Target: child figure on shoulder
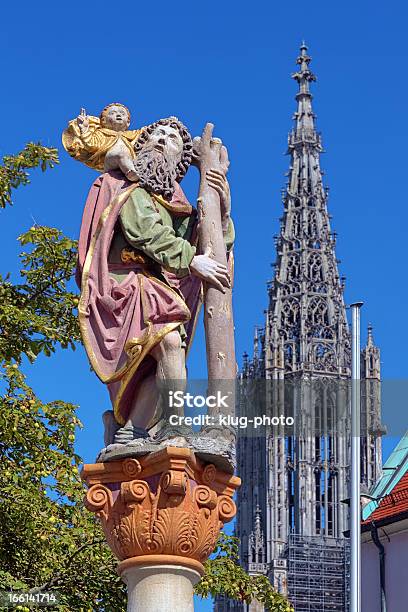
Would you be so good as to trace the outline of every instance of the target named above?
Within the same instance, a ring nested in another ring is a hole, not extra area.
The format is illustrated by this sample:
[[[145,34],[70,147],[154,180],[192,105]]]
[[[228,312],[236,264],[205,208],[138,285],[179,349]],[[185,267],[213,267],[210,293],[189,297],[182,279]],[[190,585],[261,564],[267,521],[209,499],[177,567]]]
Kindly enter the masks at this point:
[[[99,117],[88,116],[83,108],[77,118],[69,122],[67,129],[63,133],[62,140],[65,150],[75,159],[96,170],[103,172],[120,169],[129,181],[138,181],[133,162],[135,158],[134,145],[142,130],[129,130],[131,116],[127,107],[120,103],[115,102],[110,104],[103,109]]]

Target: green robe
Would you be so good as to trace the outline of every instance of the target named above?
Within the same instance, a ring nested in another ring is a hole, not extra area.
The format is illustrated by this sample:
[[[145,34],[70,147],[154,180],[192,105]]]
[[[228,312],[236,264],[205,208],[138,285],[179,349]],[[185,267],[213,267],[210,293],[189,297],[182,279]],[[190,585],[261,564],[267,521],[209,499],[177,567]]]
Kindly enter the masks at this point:
[[[154,275],[161,275],[161,268],[173,273],[180,278],[189,274],[189,266],[196,252],[196,246],[190,243],[196,223],[196,212],[193,208],[193,214],[184,216],[175,215],[159,202],[155,200],[142,188],[136,188],[122,207],[116,227],[109,255],[109,263],[122,264],[121,255],[122,249],[132,247],[149,258]],[[231,219],[224,239],[227,251],[231,250],[234,240],[234,227]],[[113,273],[114,278],[121,280],[125,277],[126,273]]]

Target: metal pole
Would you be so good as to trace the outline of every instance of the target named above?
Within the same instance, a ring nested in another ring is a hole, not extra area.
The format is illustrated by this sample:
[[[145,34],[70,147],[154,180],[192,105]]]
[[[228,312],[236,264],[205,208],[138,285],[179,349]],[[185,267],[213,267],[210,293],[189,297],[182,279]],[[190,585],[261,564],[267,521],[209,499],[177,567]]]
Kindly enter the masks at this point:
[[[351,505],[350,528],[351,550],[351,612],[361,612],[361,516],[360,493],[361,470],[360,463],[360,417],[361,413],[360,402],[360,309],[363,303],[357,302],[351,305],[352,315],[352,362],[351,419],[352,424],[351,433]]]

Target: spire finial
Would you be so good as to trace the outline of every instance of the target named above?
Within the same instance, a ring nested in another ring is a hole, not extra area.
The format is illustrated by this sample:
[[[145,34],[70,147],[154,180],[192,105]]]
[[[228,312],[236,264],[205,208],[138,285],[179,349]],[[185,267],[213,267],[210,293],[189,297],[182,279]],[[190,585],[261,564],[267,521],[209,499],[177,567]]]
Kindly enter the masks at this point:
[[[367,329],[368,333],[367,346],[372,346],[374,345],[373,336],[373,327],[371,323],[369,323]]]
[[[259,504],[258,504],[256,508],[255,515],[255,533],[261,533],[261,510]]]
[[[298,109],[294,116],[295,122],[295,131],[298,137],[309,136],[319,144],[315,131],[314,120],[314,116],[312,108],[312,95],[310,91],[310,83],[317,80],[309,65],[312,59],[308,54],[307,50],[308,48],[303,40],[300,49],[300,53],[296,61],[299,67],[297,72],[293,73],[291,77],[297,81],[299,88],[296,98],[298,105]]]
[[[299,93],[307,94],[310,95],[309,90],[309,83],[316,80],[315,76],[309,67],[312,58],[307,54],[308,48],[304,41],[303,41],[300,47],[300,54],[297,58],[296,62],[300,67],[298,71],[291,76],[298,82],[299,86]]]
[[[253,351],[254,355],[254,359],[257,359],[259,356],[259,343],[258,330],[258,326],[255,326],[254,339]]]

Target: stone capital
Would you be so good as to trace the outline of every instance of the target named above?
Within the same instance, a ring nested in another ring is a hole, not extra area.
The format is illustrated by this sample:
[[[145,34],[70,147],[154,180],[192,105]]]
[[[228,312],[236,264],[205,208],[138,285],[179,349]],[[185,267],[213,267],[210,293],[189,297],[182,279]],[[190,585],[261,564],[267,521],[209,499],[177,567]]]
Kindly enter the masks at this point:
[[[100,518],[108,544],[120,562],[117,570],[121,574],[132,566],[163,565],[181,565],[201,574],[203,573],[203,563],[213,551],[221,528],[236,515],[236,507],[232,497],[240,483],[240,479],[220,470],[212,464],[205,464],[196,458],[192,450],[175,447],[169,447],[137,459],[128,458],[117,461],[84,465],[81,475],[89,487],[85,501],[86,507]]]

